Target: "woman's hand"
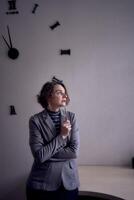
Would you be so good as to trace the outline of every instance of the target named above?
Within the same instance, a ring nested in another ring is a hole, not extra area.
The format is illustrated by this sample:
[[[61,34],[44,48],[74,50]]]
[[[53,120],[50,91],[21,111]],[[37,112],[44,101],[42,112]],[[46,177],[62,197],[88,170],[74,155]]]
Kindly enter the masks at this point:
[[[62,138],[66,138],[69,134],[69,133],[71,130],[71,125],[69,120],[64,121],[61,125],[61,135],[64,137]]]

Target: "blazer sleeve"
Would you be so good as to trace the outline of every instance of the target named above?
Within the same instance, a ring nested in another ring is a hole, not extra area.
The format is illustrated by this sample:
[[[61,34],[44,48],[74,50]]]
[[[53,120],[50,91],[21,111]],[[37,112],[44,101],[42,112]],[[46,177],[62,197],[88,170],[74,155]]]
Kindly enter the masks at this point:
[[[77,158],[79,150],[80,145],[79,134],[78,124],[77,123],[75,114],[74,113],[71,117],[71,122],[72,126],[70,134],[68,138],[68,141],[66,146],[65,146],[56,153],[51,159],[57,159],[57,162],[59,159],[59,161],[63,159],[63,160],[66,159],[66,160],[69,159],[73,159]]]
[[[66,142],[62,137],[61,135],[58,135],[52,139],[49,143],[44,144],[43,138],[38,127],[37,126],[35,121],[34,116],[32,116],[29,121],[29,130],[30,134],[29,139],[29,144],[34,158],[37,162],[41,162],[42,163],[48,160],[52,157],[63,148],[66,146]]]

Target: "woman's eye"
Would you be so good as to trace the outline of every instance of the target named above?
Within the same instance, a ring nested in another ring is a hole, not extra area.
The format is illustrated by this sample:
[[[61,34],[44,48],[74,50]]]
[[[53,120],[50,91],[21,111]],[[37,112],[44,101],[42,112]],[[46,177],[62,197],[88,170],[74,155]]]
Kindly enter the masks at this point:
[[[66,95],[65,94],[61,92],[57,93],[62,96]]]

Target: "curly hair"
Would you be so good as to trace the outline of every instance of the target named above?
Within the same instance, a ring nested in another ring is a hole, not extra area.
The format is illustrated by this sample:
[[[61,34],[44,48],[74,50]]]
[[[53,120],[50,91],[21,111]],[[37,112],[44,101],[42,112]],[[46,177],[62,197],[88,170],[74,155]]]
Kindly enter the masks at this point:
[[[37,101],[42,107],[46,109],[48,106],[48,99],[51,95],[55,86],[56,85],[60,85],[65,89],[65,93],[67,96],[67,104],[66,102],[67,106],[70,100],[67,90],[65,86],[62,81],[55,81],[51,80],[53,81],[47,82],[45,83],[41,89],[40,93],[37,95]]]

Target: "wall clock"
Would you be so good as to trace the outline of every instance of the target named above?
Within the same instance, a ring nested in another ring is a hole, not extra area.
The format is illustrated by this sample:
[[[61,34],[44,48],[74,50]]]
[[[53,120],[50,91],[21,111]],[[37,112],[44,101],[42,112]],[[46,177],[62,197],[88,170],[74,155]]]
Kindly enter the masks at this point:
[[[20,7],[19,7],[16,0],[10,0],[6,2],[5,6],[4,15],[6,16],[7,22],[9,19],[9,22],[3,26],[5,26],[5,31],[1,33],[3,47],[6,48],[6,54],[7,58],[13,60],[17,60],[21,54],[21,49],[18,48],[16,44],[16,38],[14,34],[14,19],[18,18],[17,21],[20,26],[19,17],[17,16],[21,16],[24,11],[26,12],[27,10],[28,15],[34,16],[34,20],[36,16],[37,17],[40,11],[40,9],[39,9],[41,5],[38,4],[33,2],[32,1],[31,6],[29,2],[29,8],[26,1],[25,2],[26,9],[22,10],[20,5]],[[63,29],[63,27],[59,20],[55,20],[53,23],[49,24],[48,23],[48,28],[50,31],[54,31],[60,26],[62,26]],[[66,55],[71,55],[71,49],[64,49],[62,48],[57,50],[59,55],[61,56]],[[10,105],[9,107],[10,111],[10,115],[16,115],[17,113],[15,109],[15,105]],[[33,17],[29,18],[32,19],[32,18]],[[56,54],[58,53],[56,52],[55,52]]]
[[[18,49],[15,45],[15,39],[12,34],[12,30],[9,24],[7,26],[7,32],[5,36],[5,32],[3,35],[2,33],[2,37],[7,49],[8,49],[7,54],[8,58],[12,59],[14,60],[18,58],[20,53]],[[6,9],[5,14],[10,16],[11,15],[16,15],[16,18],[20,13],[20,12],[17,6],[17,1],[15,0],[11,0],[7,1],[7,11]],[[35,3],[32,3],[31,6],[31,10],[29,10],[30,15],[31,14],[33,14],[35,15],[38,10],[39,4]],[[60,49],[59,51],[59,55],[71,55],[71,49]],[[59,21],[55,21],[54,23],[49,26],[50,30],[52,31],[56,29],[57,27],[61,25]],[[7,38],[8,36],[8,40]]]

